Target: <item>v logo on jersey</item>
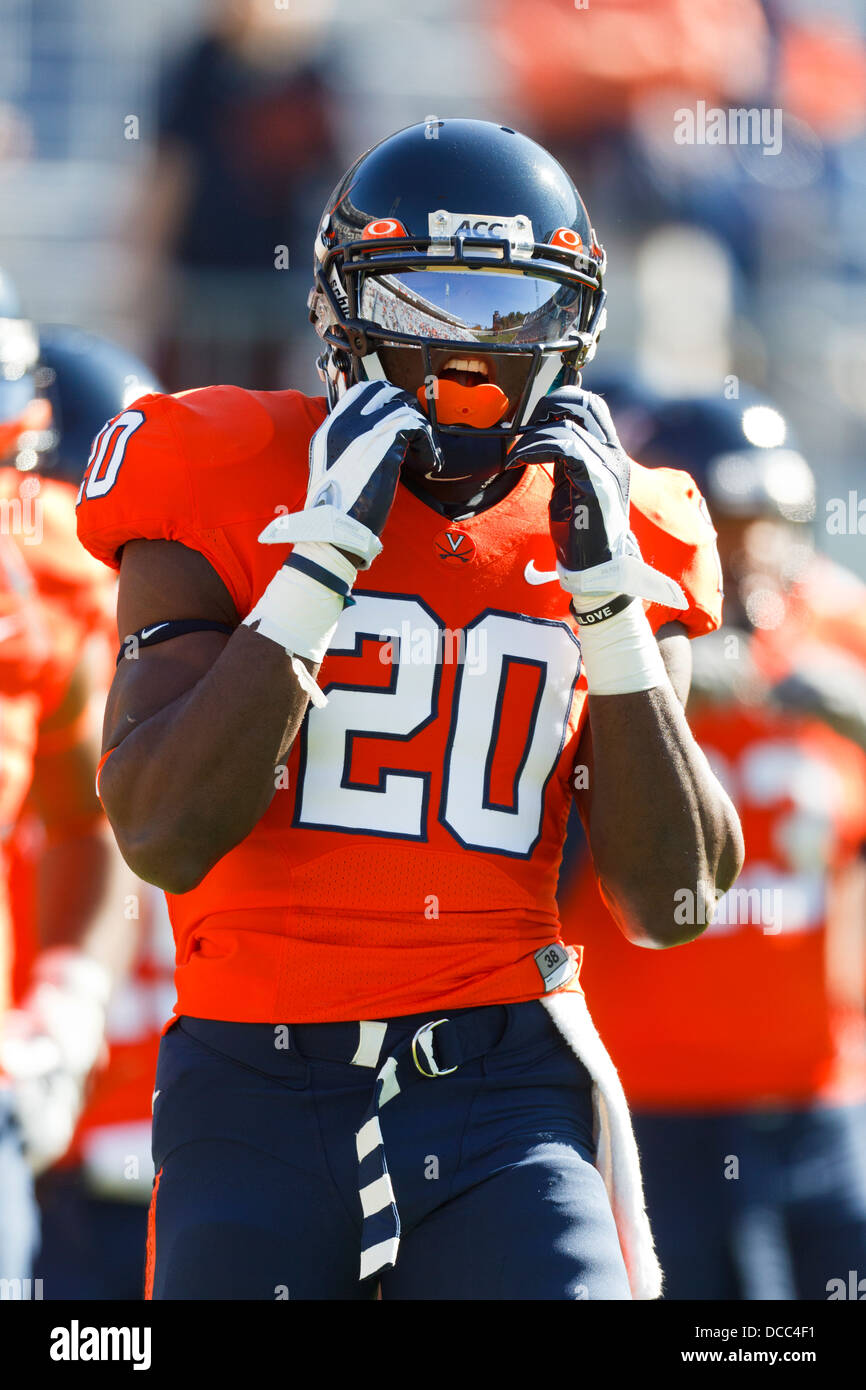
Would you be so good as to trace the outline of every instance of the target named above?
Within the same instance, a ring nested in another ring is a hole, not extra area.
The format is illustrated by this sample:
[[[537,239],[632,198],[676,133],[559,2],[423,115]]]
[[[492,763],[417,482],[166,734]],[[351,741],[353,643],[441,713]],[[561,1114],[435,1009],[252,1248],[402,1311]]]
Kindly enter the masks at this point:
[[[527,583],[531,585],[541,585],[556,581],[560,578],[556,570],[550,571],[540,571],[536,568],[534,560],[530,560],[527,564],[524,571],[524,578]]]
[[[437,554],[441,560],[456,567],[464,565],[473,559],[476,553],[475,543],[467,533],[457,529],[450,529],[439,532],[434,539]]]

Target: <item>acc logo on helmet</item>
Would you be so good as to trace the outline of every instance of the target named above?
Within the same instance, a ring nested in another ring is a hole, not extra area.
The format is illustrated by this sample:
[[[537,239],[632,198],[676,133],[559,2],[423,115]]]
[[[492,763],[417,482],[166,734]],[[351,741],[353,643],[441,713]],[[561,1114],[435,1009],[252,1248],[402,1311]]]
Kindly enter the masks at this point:
[[[526,216],[505,217],[494,214],[460,214],[441,209],[428,215],[429,234],[433,245],[430,249],[435,251],[437,243],[442,244],[457,236],[485,237],[508,240],[515,252],[531,255],[534,238],[531,222]]]

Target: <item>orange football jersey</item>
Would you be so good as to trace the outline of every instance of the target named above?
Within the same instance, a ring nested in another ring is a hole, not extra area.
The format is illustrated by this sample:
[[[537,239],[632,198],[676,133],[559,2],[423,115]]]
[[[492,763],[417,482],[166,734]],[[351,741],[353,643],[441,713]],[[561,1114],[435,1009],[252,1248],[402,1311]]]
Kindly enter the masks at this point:
[[[70,673],[55,657],[51,628],[31,574],[12,538],[0,531],[0,1012],[9,1003],[13,950],[9,893],[10,843],[30,787],[41,719],[57,707]]]
[[[319,675],[328,707],[309,710],[271,805],[254,830],[189,893],[168,898],[177,946],[178,1012],[237,1021],[337,1021],[523,1000],[545,993],[544,950],[560,939],[555,889],[587,696],[578,639],[559,583],[548,529],[549,471],[529,467],[510,494],[490,510],[454,525],[401,486],[383,535],[384,553],[359,577]],[[79,536],[93,554],[116,568],[123,545],[132,538],[172,538],[203,553],[223,580],[243,618],[288,554],[288,546],[261,546],[256,537],[275,514],[301,509],[307,489],[309,437],[325,417],[325,403],[290,391],[267,393],[214,386],[173,397],[147,396],[109,423],[98,437],[79,497]],[[690,600],[686,614],[651,608],[653,626],[680,617],[694,634],[711,630],[719,622],[719,574],[713,531],[693,482],[681,473],[634,467],[631,523],[647,560],[681,582]]]
[[[764,630],[755,653],[763,675],[771,681],[784,677],[790,671],[792,650],[799,650],[800,662],[821,661],[820,647],[833,647],[866,665],[866,586],[857,576],[820,554],[813,554],[798,579],[785,596],[784,609],[778,627]]]
[[[863,1012],[862,969],[851,971],[851,960],[862,959],[863,911],[847,911],[839,896],[866,839],[866,756],[819,721],[770,710],[732,706],[707,706],[691,720],[693,731],[740,813],[746,848],[745,868],[735,886],[721,901],[714,923],[696,941],[667,951],[643,950],[627,942],[609,916],[586,864],[561,894],[564,940],[581,940],[585,951],[585,985],[596,1022],[618,1068],[630,1103],[649,1110],[712,1110],[860,1099],[866,1096],[866,1019]]]
[[[45,706],[46,686],[51,684],[50,700],[58,705],[86,647],[90,680],[106,692],[114,669],[116,581],[106,568],[84,553],[76,538],[75,503],[76,489],[67,482],[0,466],[0,506],[10,517],[9,539],[16,547],[38,600],[45,658],[41,675],[40,720],[48,711]],[[6,882],[11,905],[15,946],[12,997],[19,998],[28,985],[30,966],[38,946],[36,938],[36,874],[42,843],[40,828],[26,809],[6,839]],[[75,719],[65,728],[56,728],[38,743],[43,752],[48,746],[56,752],[82,738],[87,720]],[[94,709],[90,717],[91,728],[103,711]],[[27,777],[28,785],[33,772],[32,763]]]
[[[54,660],[68,673],[87,637],[94,633],[114,635],[115,584],[104,568],[85,555],[76,541],[75,488],[64,481],[23,473],[12,467],[0,467],[0,508],[10,513],[17,523],[8,531],[35,582],[44,613],[51,626]]]
[[[47,708],[46,692],[58,703],[85,649],[88,655],[88,675],[103,699],[114,671],[116,578],[83,550],[76,539],[75,488],[66,482],[0,467],[0,505],[5,498],[17,523],[11,531],[31,593],[39,595],[38,612],[43,636],[41,668],[31,668],[24,677],[32,687],[28,700],[34,717],[29,726],[32,743],[26,764],[23,759],[18,785],[26,790],[33,776],[33,758],[41,751],[59,752],[82,739],[103,712],[94,710],[45,735],[38,726]],[[93,1149],[97,1161],[105,1148],[116,1159],[115,1134],[126,1155],[134,1135],[149,1133],[151,1093],[159,1031],[165,1016],[165,983],[147,951],[148,935],[134,964],[131,978],[123,982],[112,1001],[107,1025],[108,1063],[99,1070],[74,1142],[64,1161],[89,1160]],[[36,814],[25,807],[6,840],[3,878],[14,946],[11,997],[17,1003],[29,987],[32,961],[39,948],[37,933],[37,878],[45,834]],[[158,1004],[149,999],[158,975],[162,990]]]

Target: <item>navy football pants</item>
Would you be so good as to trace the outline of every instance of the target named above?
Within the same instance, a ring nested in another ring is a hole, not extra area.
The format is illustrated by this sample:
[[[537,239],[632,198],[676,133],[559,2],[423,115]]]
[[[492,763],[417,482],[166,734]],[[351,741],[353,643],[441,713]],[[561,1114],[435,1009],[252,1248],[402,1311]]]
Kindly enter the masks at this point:
[[[275,1048],[275,1026],[183,1019],[171,1028],[161,1043],[154,1110],[155,1197],[152,1205],[149,1277],[154,1299],[374,1299],[381,1279],[383,1299],[629,1299],[630,1293],[609,1203],[593,1159],[590,1081],[539,1002],[501,1008],[501,1034],[484,1056],[450,1075],[420,1079],[383,1108],[379,1118],[402,1226],[396,1267],[359,1283],[362,1218],[355,1137],[371,1099],[376,1070],[351,1064],[358,1038],[358,1024],[308,1025],[295,1031],[304,1047]],[[390,1021],[378,1063],[433,1016],[426,1015]],[[311,1055],[326,1029],[329,1045],[344,1035],[346,1061],[321,1060]]]
[[[143,1202],[108,1199],[89,1191],[84,1171],[77,1168],[51,1170],[39,1179],[37,1191],[41,1214],[42,1240],[35,1268],[35,1275],[43,1279],[44,1299],[136,1300],[141,1298],[145,1255],[144,1249],[148,1209]]]
[[[660,1261],[665,1272],[664,1297],[676,1300],[827,1300],[832,1279],[847,1281],[850,1270],[866,1276],[866,1105],[806,1109],[708,1114],[634,1114],[634,1127],[640,1150],[647,1203]]]

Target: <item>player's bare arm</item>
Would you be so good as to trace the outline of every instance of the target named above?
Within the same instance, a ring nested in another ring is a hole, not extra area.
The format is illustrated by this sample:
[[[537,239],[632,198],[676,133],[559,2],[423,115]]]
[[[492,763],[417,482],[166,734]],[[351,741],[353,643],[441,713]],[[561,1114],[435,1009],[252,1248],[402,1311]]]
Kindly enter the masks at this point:
[[[216,861],[244,837],[265,812],[275,791],[275,768],[289,750],[309,702],[285,650],[242,624],[223,582],[202,555],[172,541],[135,541],[124,547],[118,605],[118,627],[121,639],[170,619],[204,619],[236,627],[230,636],[214,630],[191,632],[155,646],[140,646],[134,657],[121,659],[109,694],[104,727],[103,750],[114,749],[100,776],[100,795],[127,863],[143,878],[173,893],[192,888]]]
[[[674,922],[675,892],[687,887],[696,893],[696,903],[712,902],[732,885],[742,867],[744,848],[738,816],[691,733],[683,709],[688,692],[691,650],[683,625],[672,623],[659,630],[659,646],[668,679],[647,691],[589,698],[589,721],[581,743],[580,760],[589,768],[582,809],[596,870],[605,897],[623,931],[638,944],[665,947],[699,936],[706,922],[684,927]]]
[[[99,790],[126,860],[144,878],[171,892],[187,892],[260,821],[274,796],[278,767],[293,745],[311,697],[322,702],[314,679],[360,565],[368,565],[382,547],[378,537],[391,509],[402,460],[410,441],[425,443],[429,429],[416,403],[391,385],[362,383],[315,435],[306,508],[280,518],[261,535],[264,544],[294,542],[292,553],[244,624],[222,580],[202,555],[171,541],[138,541],[124,548],[118,610],[119,635],[145,634],[130,647],[134,659],[121,659],[107,706],[103,748],[116,749],[103,769]],[[145,645],[149,629],[186,620],[203,620],[234,628],[230,636],[213,630],[186,633],[152,647]],[[374,425],[365,448],[359,448],[358,427]],[[344,512],[326,500],[333,495],[345,500]]]

